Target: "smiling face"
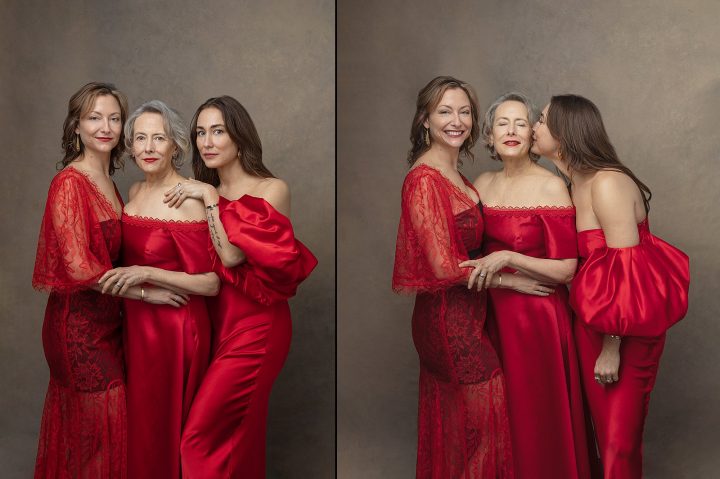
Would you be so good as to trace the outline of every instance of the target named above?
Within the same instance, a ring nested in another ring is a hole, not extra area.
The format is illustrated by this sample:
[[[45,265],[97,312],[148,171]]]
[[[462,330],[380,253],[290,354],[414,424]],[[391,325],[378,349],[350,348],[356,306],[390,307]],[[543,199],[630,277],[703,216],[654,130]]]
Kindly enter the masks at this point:
[[[75,133],[80,135],[80,139],[84,147],[85,151],[108,154],[116,147],[120,139],[122,128],[122,115],[120,106],[116,98],[112,95],[102,95],[97,97],[93,105],[90,110],[81,116],[75,129]]]
[[[238,161],[238,155],[239,149],[228,133],[222,113],[220,110],[214,107],[208,107],[200,112],[197,119],[196,134],[196,145],[206,166],[213,169],[220,168],[233,162]]]
[[[469,137],[472,127],[472,120],[471,103],[466,93],[460,87],[446,90],[437,106],[429,114],[423,125],[430,130],[431,144],[439,144],[459,149]]]
[[[550,105],[548,103],[543,110],[538,120],[533,127],[533,135],[534,143],[532,148],[532,152],[550,159],[554,159],[558,158],[558,153],[560,144],[551,134],[547,125],[547,117]]]
[[[528,157],[532,141],[532,132],[530,126],[527,107],[522,102],[516,101],[505,101],[497,107],[489,140],[499,157],[503,159]]]
[[[172,157],[177,151],[177,147],[165,131],[163,117],[157,113],[143,113],[136,119],[133,127],[132,152],[138,166],[144,173],[163,173],[173,168]]]

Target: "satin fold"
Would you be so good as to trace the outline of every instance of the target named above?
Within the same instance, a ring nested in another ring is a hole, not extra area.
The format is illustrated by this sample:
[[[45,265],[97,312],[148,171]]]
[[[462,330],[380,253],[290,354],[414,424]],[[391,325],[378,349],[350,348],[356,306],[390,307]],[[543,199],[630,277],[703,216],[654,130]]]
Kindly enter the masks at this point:
[[[627,336],[657,337],[686,315],[688,304],[689,274],[689,259],[683,252],[650,233],[647,220],[639,224],[640,244],[625,248],[611,248],[606,246],[602,230],[590,230],[581,232],[584,262],[573,282],[571,297],[571,304],[579,319],[592,329],[600,333]]]
[[[266,425],[270,392],[288,354],[291,337],[291,318],[287,299],[294,295],[298,286],[313,270],[318,262],[310,251],[296,238],[290,221],[263,199],[245,195],[238,200],[229,201],[221,197],[219,203],[220,217],[229,239],[246,254],[246,262],[233,268],[223,267],[211,243],[205,243],[212,256],[213,269],[223,281],[218,296],[207,300],[213,327],[212,360],[191,408],[183,433],[181,448],[183,477],[187,479],[260,479],[265,477]]]
[[[167,305],[157,305],[130,299],[124,300],[124,345],[127,369],[128,435],[128,476],[134,478],[158,479],[162,478],[177,479],[180,475],[180,445],[182,429],[194,397],[209,363],[211,332],[205,297],[190,294],[188,303],[178,308]],[[207,250],[208,230],[206,221],[169,221],[124,215],[122,219],[123,233],[123,264],[148,266],[193,274],[211,272],[212,262]]]
[[[516,474],[520,479],[588,479],[590,475],[590,461],[579,368],[572,326],[573,320],[568,301],[568,289],[563,285],[557,285],[554,292],[545,298],[500,288],[489,288],[490,309],[488,329],[495,340],[507,381],[508,408]],[[573,259],[578,257],[575,224],[575,209],[571,207],[485,207],[483,211],[485,219],[483,255],[503,250],[515,251],[527,256],[546,259]]]
[[[601,228],[578,233],[578,241],[581,258],[580,270],[572,282],[571,301],[579,319],[575,324],[575,335],[579,352],[583,384],[591,415],[605,479],[640,479],[642,475],[642,442],[644,425],[664,346],[666,329],[683,317],[687,309],[689,278],[688,258],[685,254],[650,233],[647,219],[638,225],[640,244],[629,248],[608,248]],[[598,384],[594,377],[594,369],[603,344],[603,336],[607,333],[621,335],[619,381],[611,384]]]

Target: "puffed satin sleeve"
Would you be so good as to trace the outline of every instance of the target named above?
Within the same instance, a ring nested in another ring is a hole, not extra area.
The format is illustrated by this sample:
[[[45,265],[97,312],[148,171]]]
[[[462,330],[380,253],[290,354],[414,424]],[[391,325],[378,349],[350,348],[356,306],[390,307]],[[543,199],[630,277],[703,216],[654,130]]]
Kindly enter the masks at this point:
[[[583,264],[572,283],[570,302],[579,319],[592,329],[602,333],[623,336],[655,337],[661,335],[670,327],[685,316],[688,306],[689,272],[689,259],[683,252],[653,235],[648,233],[637,246],[622,248],[612,248],[604,247],[594,250]]]
[[[264,304],[285,300],[295,295],[297,288],[302,281],[308,277],[317,264],[317,260],[305,245],[295,238],[293,228],[289,219],[277,211],[263,199],[246,195],[235,201],[228,201],[223,198],[219,200],[220,217],[230,242],[242,250],[246,257],[246,262],[234,268],[224,268],[215,255],[215,270],[223,281],[230,283],[258,302]]]
[[[182,267],[183,271],[189,274],[199,274],[213,271],[213,264],[210,253],[207,248],[208,236],[208,231],[207,224],[187,224],[181,229],[171,231],[171,235],[173,239]]]
[[[436,177],[437,173],[424,169],[417,168],[409,173],[403,186],[400,224],[398,229],[392,285],[393,290],[399,293],[430,292],[445,289],[460,284],[469,277],[471,269],[461,268],[457,265],[469,258],[457,235],[448,192],[445,184]]]
[[[539,215],[543,230],[546,253],[546,257],[550,259],[573,259],[578,257],[577,240],[577,235],[575,223],[575,208],[548,208]]]
[[[60,174],[54,178],[51,184],[40,231],[32,283],[35,289],[65,293],[93,286],[104,272],[113,267],[100,225],[93,211],[86,185],[81,178],[70,174]]]

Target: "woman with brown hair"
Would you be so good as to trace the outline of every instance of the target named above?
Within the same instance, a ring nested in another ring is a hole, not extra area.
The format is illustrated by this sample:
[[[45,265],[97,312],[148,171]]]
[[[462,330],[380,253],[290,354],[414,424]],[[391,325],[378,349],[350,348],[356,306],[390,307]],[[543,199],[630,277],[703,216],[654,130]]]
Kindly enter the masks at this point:
[[[491,157],[502,164],[501,170],[482,173],[473,183],[482,197],[485,226],[483,258],[462,264],[476,266],[470,282],[477,278],[481,289],[494,280],[505,282],[519,271],[547,284],[537,285],[544,295],[530,296],[503,289],[489,290],[490,310],[488,328],[496,342],[507,384],[508,410],[516,473],[519,478],[555,479],[588,479],[590,475],[582,392],[566,284],[573,278],[577,265],[577,249],[574,208],[564,180],[537,164],[538,156],[531,153],[533,108],[528,98],[516,91],[501,96],[492,103],[485,116],[482,133]],[[552,434],[554,441],[542,440]]]
[[[318,263],[315,257],[295,236],[290,221],[290,196],[287,184],[273,176],[263,163],[261,142],[251,118],[243,106],[231,96],[210,98],[198,108],[192,120],[191,135],[195,180],[185,180],[166,192],[165,200],[170,207],[178,207],[188,198],[203,201],[206,211],[215,271],[222,280],[220,293],[209,305],[213,328],[212,361],[194,401],[184,429],[181,447],[183,476],[189,478],[265,478],[265,441],[268,400],[273,383],[280,371],[288,353],[291,335],[291,319],[287,300]]]
[[[33,280],[34,288],[50,292],[43,327],[43,345],[50,372],[50,381],[44,407],[35,473],[35,478],[77,477],[126,478],[126,406],[121,331],[120,298],[102,294],[98,279],[118,261],[121,237],[120,218],[123,202],[110,176],[121,166],[124,146],[122,129],[127,110],[127,99],[114,85],[103,83],[87,83],[71,97],[63,129],[62,146],[66,154],[60,163],[62,170],[52,179],[39,237]],[[175,293],[161,288],[145,288],[144,300],[158,304],[171,304]],[[140,299],[143,293],[137,285],[124,292],[123,297]]]
[[[408,154],[410,169],[403,184],[401,215],[397,238],[392,286],[397,293],[416,294],[412,323],[413,340],[420,359],[420,384],[416,478],[513,478],[513,466],[505,397],[505,382],[498,358],[484,331],[486,304],[485,293],[467,287],[472,270],[460,266],[461,262],[478,256],[482,245],[483,221],[478,193],[473,186],[458,170],[462,158],[473,159],[471,149],[479,136],[477,99],[470,85],[452,77],[442,76],[432,80],[419,92],[410,136],[412,147]],[[504,279],[502,287],[539,295],[538,282],[519,274]],[[500,287],[496,277],[489,286]]]
[[[651,391],[653,387],[665,341],[665,331],[685,315],[688,304],[689,271],[688,256],[650,233],[648,221],[650,190],[619,159],[607,135],[599,110],[591,101],[576,95],[553,96],[534,127],[534,152],[550,159],[571,182],[572,199],[577,211],[576,221],[581,266],[572,282],[570,302],[578,317],[574,330],[580,359],[582,380],[591,413],[605,479],[639,479],[642,475],[642,435]]]

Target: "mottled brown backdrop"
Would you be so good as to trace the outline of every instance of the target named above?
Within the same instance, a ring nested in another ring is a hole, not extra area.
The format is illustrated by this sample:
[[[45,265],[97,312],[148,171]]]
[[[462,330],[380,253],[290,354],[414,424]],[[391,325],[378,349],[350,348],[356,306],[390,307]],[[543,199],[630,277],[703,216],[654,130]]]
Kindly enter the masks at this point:
[[[31,289],[31,277],[39,227],[49,183],[61,154],[60,135],[69,97],[87,81],[111,81],[128,95],[131,110],[148,99],[160,99],[177,109],[188,122],[197,106],[210,97],[228,93],[244,103],[255,121],[263,143],[268,168],[291,185],[295,232],[319,258],[319,266],[292,301],[294,332],[291,353],[272,393],[269,422],[268,474],[270,478],[334,478],[335,453],[334,372],[334,250],[334,29],[335,9],[333,0],[211,1],[79,1],[56,2],[7,0],[0,2],[0,196],[1,268],[0,286],[0,477],[25,478],[32,476],[42,406],[48,378],[40,334],[46,296]],[[135,165],[129,164],[114,177],[125,198],[130,184],[141,178]]]
[[[720,367],[718,359],[720,328],[720,282],[718,264],[720,152],[720,4],[711,0],[578,2],[573,0],[404,2],[338,0],[338,471],[341,478],[408,478],[414,475],[418,364],[409,329],[413,298],[395,296],[390,289],[394,250],[410,125],[417,91],[434,76],[449,73],[475,85],[484,111],[499,94],[515,88],[527,92],[541,108],[552,94],[572,92],[584,95],[597,102],[619,155],[654,192],[650,216],[652,231],[690,254],[692,275],[690,308],[687,317],[670,331],[650,407],[645,437],[645,478],[664,479],[720,477]],[[471,180],[480,172],[496,166],[481,147],[476,147],[477,160],[462,169]]]

